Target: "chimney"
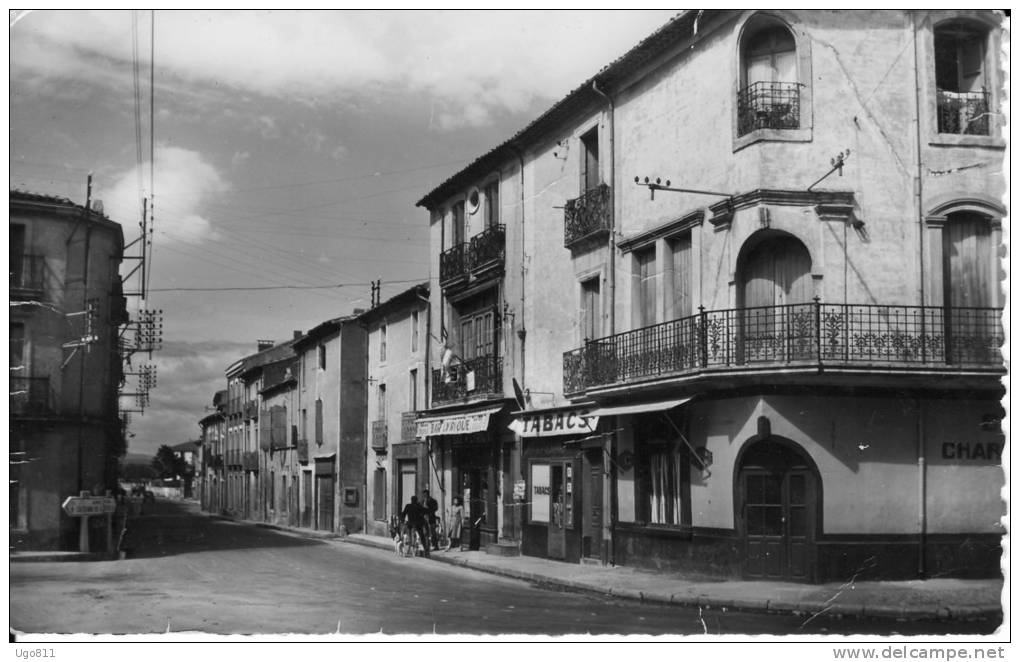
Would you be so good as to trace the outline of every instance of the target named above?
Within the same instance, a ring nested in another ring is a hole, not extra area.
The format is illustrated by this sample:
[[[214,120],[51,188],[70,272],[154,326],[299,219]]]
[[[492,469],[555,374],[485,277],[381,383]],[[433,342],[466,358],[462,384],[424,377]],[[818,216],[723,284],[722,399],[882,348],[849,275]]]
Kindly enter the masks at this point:
[[[293,339],[296,340],[301,338],[303,334],[301,330],[294,330],[293,333]]]
[[[360,315],[366,312],[364,308],[354,308],[353,310],[353,314],[356,315]]]
[[[270,340],[257,340],[258,353],[271,348],[274,346],[274,341]]]

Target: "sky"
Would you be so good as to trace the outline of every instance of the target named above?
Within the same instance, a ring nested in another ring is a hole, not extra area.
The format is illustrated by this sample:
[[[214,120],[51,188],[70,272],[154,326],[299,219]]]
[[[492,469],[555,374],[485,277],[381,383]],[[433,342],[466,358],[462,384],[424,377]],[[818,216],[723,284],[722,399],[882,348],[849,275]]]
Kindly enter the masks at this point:
[[[414,203],[473,160],[510,137],[592,75],[668,21],[676,9],[643,11],[170,11],[15,11],[10,14],[10,187],[85,202],[88,173],[106,214],[123,226],[127,242],[138,238],[143,197],[152,201],[154,233],[147,300],[129,299],[129,307],[163,310],[163,349],[133,357],[132,370],[144,362],[156,365],[157,383],[144,414],[132,413],[128,453],[150,455],[161,445],[193,440],[230,363],[255,352],[257,339],[282,341],[321,322],[370,305],[370,281],[381,280],[384,300],[428,278],[428,213]],[[136,274],[126,289],[138,290]]]

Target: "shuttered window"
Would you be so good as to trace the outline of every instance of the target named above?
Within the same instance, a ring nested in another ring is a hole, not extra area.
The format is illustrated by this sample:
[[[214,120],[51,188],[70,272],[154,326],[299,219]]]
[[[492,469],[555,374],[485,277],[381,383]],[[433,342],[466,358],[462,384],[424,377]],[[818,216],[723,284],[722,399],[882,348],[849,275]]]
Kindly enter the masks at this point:
[[[284,448],[288,446],[287,431],[288,433],[287,420],[287,411],[285,406],[281,405],[277,405],[272,407],[270,411],[271,423],[271,443],[273,448]]]
[[[485,217],[486,227],[491,227],[499,224],[500,219],[499,198],[499,181],[492,183],[485,187],[484,193],[485,197]]]
[[[271,410],[267,411],[263,410],[260,415],[258,432],[259,436],[259,448],[264,451],[269,451],[272,447],[272,421]]]
[[[321,446],[324,440],[323,425],[323,404],[321,399],[317,399],[315,403],[315,419],[314,423],[315,427],[315,443]]]
[[[583,192],[596,188],[600,183],[598,127],[591,130],[581,138],[582,151],[581,176],[581,187]]]
[[[638,328],[649,326],[656,323],[656,303],[657,299],[655,253],[655,247],[634,252],[635,272],[637,280],[635,323]]]
[[[600,278],[592,278],[581,283],[581,293],[580,328],[582,340],[587,341],[601,337],[600,284]]]
[[[382,521],[386,520],[386,472],[384,468],[379,468],[374,471],[373,492],[373,518],[377,521]]]
[[[672,295],[667,304],[672,308],[667,311],[667,319],[675,319],[687,317],[693,314],[692,299],[692,285],[691,234],[687,232],[671,241],[670,245],[672,256],[672,276],[671,283]]]
[[[971,213],[951,214],[943,234],[945,300],[951,307],[989,307],[995,305],[995,290],[998,286],[993,281],[996,266],[992,248],[991,225],[986,217]]]

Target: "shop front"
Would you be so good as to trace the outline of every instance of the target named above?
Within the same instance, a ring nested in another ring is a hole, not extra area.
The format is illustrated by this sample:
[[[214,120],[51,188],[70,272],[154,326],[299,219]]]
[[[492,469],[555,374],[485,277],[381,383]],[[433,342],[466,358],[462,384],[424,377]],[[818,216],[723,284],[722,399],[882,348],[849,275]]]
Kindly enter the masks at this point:
[[[607,485],[607,464],[604,459],[609,437],[597,431],[599,418],[590,407],[565,407],[514,412],[510,428],[521,437],[523,447],[524,489],[518,491],[523,518],[522,552],[526,555],[575,562],[585,561],[605,562],[607,557]]]
[[[441,515],[445,522],[449,522],[451,505],[456,497],[463,506],[462,542],[472,549],[481,549],[507,538],[506,532],[513,528],[501,504],[506,485],[512,480],[513,437],[507,430],[507,415],[503,404],[495,406],[490,402],[488,406],[466,410],[462,409],[417,419],[417,437],[427,441],[428,470],[432,496],[439,502]]]

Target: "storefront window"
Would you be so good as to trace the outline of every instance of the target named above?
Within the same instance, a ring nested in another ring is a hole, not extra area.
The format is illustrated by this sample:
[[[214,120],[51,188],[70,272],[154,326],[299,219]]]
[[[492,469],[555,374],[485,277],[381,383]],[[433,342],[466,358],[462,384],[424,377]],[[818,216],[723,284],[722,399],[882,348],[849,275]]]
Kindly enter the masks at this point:
[[[546,464],[535,464],[531,465],[531,497],[530,522],[548,523],[550,512],[550,495],[551,491],[550,476],[550,466]]]
[[[640,474],[638,485],[638,519],[649,524],[667,526],[690,525],[689,497],[690,493],[690,455],[681,436],[683,428],[681,421],[667,419],[661,414],[641,416],[636,425],[636,433]]]

